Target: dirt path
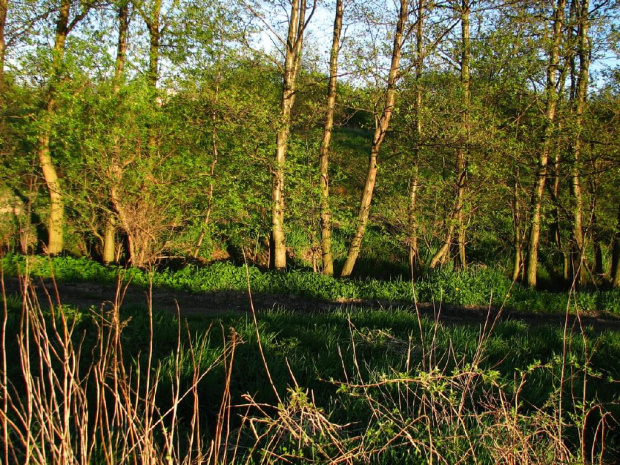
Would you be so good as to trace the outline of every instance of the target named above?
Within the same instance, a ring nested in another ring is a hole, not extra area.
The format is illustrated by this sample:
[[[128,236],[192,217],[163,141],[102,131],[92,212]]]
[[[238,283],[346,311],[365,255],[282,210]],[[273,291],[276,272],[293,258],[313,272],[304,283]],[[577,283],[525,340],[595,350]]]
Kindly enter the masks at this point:
[[[252,311],[247,293],[230,291],[198,294],[162,288],[154,288],[152,294],[153,306],[155,310],[162,310],[176,313],[178,308],[182,315],[197,315],[214,316],[233,313],[246,313]],[[411,302],[395,302],[372,300],[361,300],[342,302],[331,302],[309,299],[293,295],[253,294],[252,301],[257,312],[283,308],[295,312],[326,312],[340,309],[367,308],[379,309],[400,308],[416,311]],[[83,308],[102,307],[111,308],[117,294],[116,285],[86,282],[63,282],[56,285],[62,304]],[[421,313],[432,318],[437,317],[443,322],[449,324],[484,324],[488,318],[493,319],[498,315],[498,309],[489,309],[485,307],[463,307],[434,305],[430,303],[419,303],[418,308]],[[503,310],[498,318],[505,320],[521,320],[531,325],[564,325],[566,315],[554,314],[527,313]],[[620,317],[606,314],[581,314],[581,321],[584,326],[592,326],[598,330],[620,330]],[[125,290],[122,302],[124,306],[146,306],[148,301],[148,290],[131,284]],[[53,282],[47,280],[34,282],[41,302],[47,302],[51,296],[54,302],[56,293]],[[5,280],[6,295],[20,295],[19,282],[15,279],[9,278]],[[571,324],[576,324],[575,317],[570,316]]]

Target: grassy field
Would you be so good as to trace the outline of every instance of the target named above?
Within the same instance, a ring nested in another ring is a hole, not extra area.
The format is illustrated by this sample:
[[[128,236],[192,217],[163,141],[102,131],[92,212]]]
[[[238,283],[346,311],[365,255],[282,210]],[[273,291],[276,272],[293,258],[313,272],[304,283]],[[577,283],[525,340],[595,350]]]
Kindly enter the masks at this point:
[[[77,308],[59,305],[52,292],[50,306],[23,276],[21,294],[3,294],[2,371],[2,459],[4,463],[574,463],[611,463],[620,459],[617,423],[620,370],[620,332],[578,325],[545,325],[530,321],[482,319],[474,324],[450,324],[420,315],[413,306],[387,306],[383,309],[351,307],[329,312],[297,312],[283,307],[261,312],[234,313],[209,317],[157,311],[157,303],[145,299],[144,305],[123,305],[123,283],[130,278],[148,289],[150,284],[199,291],[248,289],[248,276],[253,292],[296,293],[313,299],[361,298],[412,301],[412,285],[401,279],[389,281],[338,281],[303,272],[272,274],[223,264],[208,268],[146,273],[135,270],[124,271],[117,299],[99,307]],[[445,273],[416,284],[415,291],[452,304],[486,305],[497,296],[518,308],[524,301],[512,296],[528,295],[536,304],[528,310],[579,314],[581,301],[614,314],[617,291],[570,294],[536,293],[513,286],[498,272],[480,269],[459,275]],[[119,271],[84,261],[65,258],[28,263],[30,275],[55,276],[60,280],[115,280]],[[26,263],[10,256],[3,261],[8,276]]]

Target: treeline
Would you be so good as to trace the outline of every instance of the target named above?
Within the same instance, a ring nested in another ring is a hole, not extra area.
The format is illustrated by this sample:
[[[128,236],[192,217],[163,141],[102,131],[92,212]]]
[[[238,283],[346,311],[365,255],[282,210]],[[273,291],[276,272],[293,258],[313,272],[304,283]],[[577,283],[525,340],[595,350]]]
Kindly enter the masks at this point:
[[[348,276],[365,263],[408,266],[414,276],[422,270],[450,266],[462,269],[473,263],[501,266],[533,288],[540,278],[620,286],[620,72],[618,65],[617,1],[555,0],[540,2],[451,0],[436,3],[423,0],[390,2],[293,0],[286,2],[226,0],[204,4],[190,0],[121,0],[109,2],[61,0],[3,1],[0,10],[1,169],[0,202],[0,239],[4,250],[56,254],[66,252],[145,267],[165,257],[192,257],[199,260],[246,259],[280,270],[292,264],[312,267],[319,272]]]

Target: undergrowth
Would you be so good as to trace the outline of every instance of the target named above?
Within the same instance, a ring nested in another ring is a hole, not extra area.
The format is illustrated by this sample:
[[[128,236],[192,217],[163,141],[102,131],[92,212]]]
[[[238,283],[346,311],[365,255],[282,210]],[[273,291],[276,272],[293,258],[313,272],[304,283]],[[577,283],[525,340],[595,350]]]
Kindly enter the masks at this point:
[[[124,283],[118,281],[117,299],[87,311],[61,305],[61,296],[36,292],[27,276],[21,278],[21,296],[3,296],[0,427],[2,431],[2,460],[6,463],[42,464],[47,463],[105,464],[144,463],[412,463],[610,463],[620,459],[617,425],[620,333],[600,333],[574,319],[574,326],[552,327],[489,319],[481,326],[443,324],[440,317],[431,320],[408,308],[369,310],[353,308],[322,314],[299,314],[281,308],[257,315],[249,299],[250,314],[213,318],[155,313],[150,297],[142,308],[123,308]],[[253,283],[255,271],[248,268],[245,284]]]
[[[413,302],[414,292],[417,302],[440,302],[446,305],[484,307],[492,305],[518,311],[533,312],[563,313],[567,307],[585,312],[605,312],[620,315],[620,289],[590,289],[577,292],[551,292],[530,289],[510,281],[502,271],[484,267],[472,268],[463,271],[439,270],[427,273],[419,278],[413,287],[410,281],[398,276],[385,280],[371,279],[339,279],[308,271],[293,269],[285,273],[265,271],[249,266],[248,271],[254,293],[261,293],[293,295],[313,299],[343,302],[358,300],[375,300],[408,303]],[[193,292],[246,291],[246,269],[224,261],[201,267],[188,265],[180,269],[162,268],[151,272],[133,268],[107,267],[88,259],[67,257],[29,257],[30,275],[47,278],[53,275],[60,281],[92,281],[114,283],[120,277],[123,281],[146,287],[151,283],[158,286]],[[25,268],[25,256],[10,255],[1,259],[6,274],[16,275]]]

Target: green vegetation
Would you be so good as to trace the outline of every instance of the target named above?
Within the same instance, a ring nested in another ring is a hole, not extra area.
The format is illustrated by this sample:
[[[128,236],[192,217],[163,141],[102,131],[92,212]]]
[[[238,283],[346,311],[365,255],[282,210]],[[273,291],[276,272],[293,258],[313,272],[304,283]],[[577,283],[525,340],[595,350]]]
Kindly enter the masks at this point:
[[[254,293],[291,295],[331,302],[343,302],[359,300],[413,303],[413,289],[418,302],[433,302],[456,306],[472,306],[485,308],[490,305],[518,311],[541,313],[563,313],[567,310],[573,311],[604,313],[620,315],[620,289],[601,290],[587,289],[578,292],[560,291],[536,291],[509,280],[502,271],[483,267],[472,267],[463,271],[435,270],[420,277],[414,285],[404,277],[398,276],[391,279],[339,279],[307,271],[293,269],[286,273],[263,271],[254,266],[244,267],[222,262],[204,266],[185,265],[179,269],[165,268],[152,272],[134,268],[106,267],[96,262],[83,258],[59,257],[52,258],[9,255],[1,260],[6,274],[16,275],[27,271],[33,276],[48,278],[53,277],[60,281],[96,281],[116,283],[119,273],[123,281],[146,287],[150,284],[197,293],[208,293],[226,291],[247,292],[247,275],[249,275]]]
[[[331,139],[322,168],[318,164],[325,126],[329,47],[327,35],[336,3],[219,0],[202,6],[182,0],[169,9],[158,0],[131,0],[100,4],[64,0],[23,2],[7,0],[0,9],[0,249],[5,253],[68,255],[145,269],[171,261],[252,263],[262,268],[305,269],[332,274],[322,261],[330,254],[334,273],[373,279],[413,275],[427,282],[455,279],[452,270],[475,269],[462,279],[478,281],[480,268],[501,269],[528,287],[568,290],[573,282],[602,289],[620,286],[619,180],[617,8],[614,1],[594,6],[587,0],[512,5],[499,0],[454,5],[420,1],[376,2],[344,8],[344,30],[357,32],[341,41]],[[481,305],[491,290],[483,286],[482,296],[445,287],[445,302]],[[305,12],[308,30],[292,31],[301,50],[287,50],[286,41],[292,9]],[[325,298],[364,296],[364,290],[333,290]],[[399,18],[407,34],[395,50],[393,41]],[[400,68],[387,73],[393,52],[399,52]],[[420,284],[420,298],[440,297]],[[324,236],[331,237],[331,254],[323,253]],[[506,289],[503,277],[494,288],[499,295]],[[292,68],[282,61],[284,55],[299,63]]]
[[[511,460],[541,463],[607,461],[620,458],[620,442],[612,415],[619,414],[617,381],[620,377],[620,332],[506,321],[488,325],[448,325],[419,316],[415,310],[396,307],[381,309],[350,308],[326,313],[302,313],[280,308],[254,315],[190,316],[179,320],[175,315],[150,310],[147,305],[126,307],[119,302],[97,309],[40,306],[29,297],[4,296],[4,407],[0,416],[11,460],[24,464],[26,449],[31,451],[28,464],[75,457],[76,463],[129,463],[139,456],[157,463],[203,460],[209,463],[293,460],[332,463],[337,460],[352,463],[426,463],[430,460],[494,463]],[[152,273],[153,280],[166,278],[170,273]],[[68,266],[59,259],[53,262],[59,269]]]
[[[620,337],[614,320],[620,313],[620,45],[618,0],[551,0],[546,2],[385,0],[344,1],[150,0],[0,0],[0,263],[3,311],[0,363],[0,463],[155,463],[608,463],[620,461],[618,393]],[[91,308],[63,304],[72,296],[45,293],[56,283],[97,283],[111,293]],[[172,293],[218,304],[217,316],[168,314]],[[449,325],[436,315],[462,312],[478,322]],[[255,312],[247,293],[284,306]],[[243,303],[244,312],[228,313],[227,297]],[[144,305],[132,301],[134,286],[149,297]],[[538,325],[541,320],[565,321],[565,327]]]

